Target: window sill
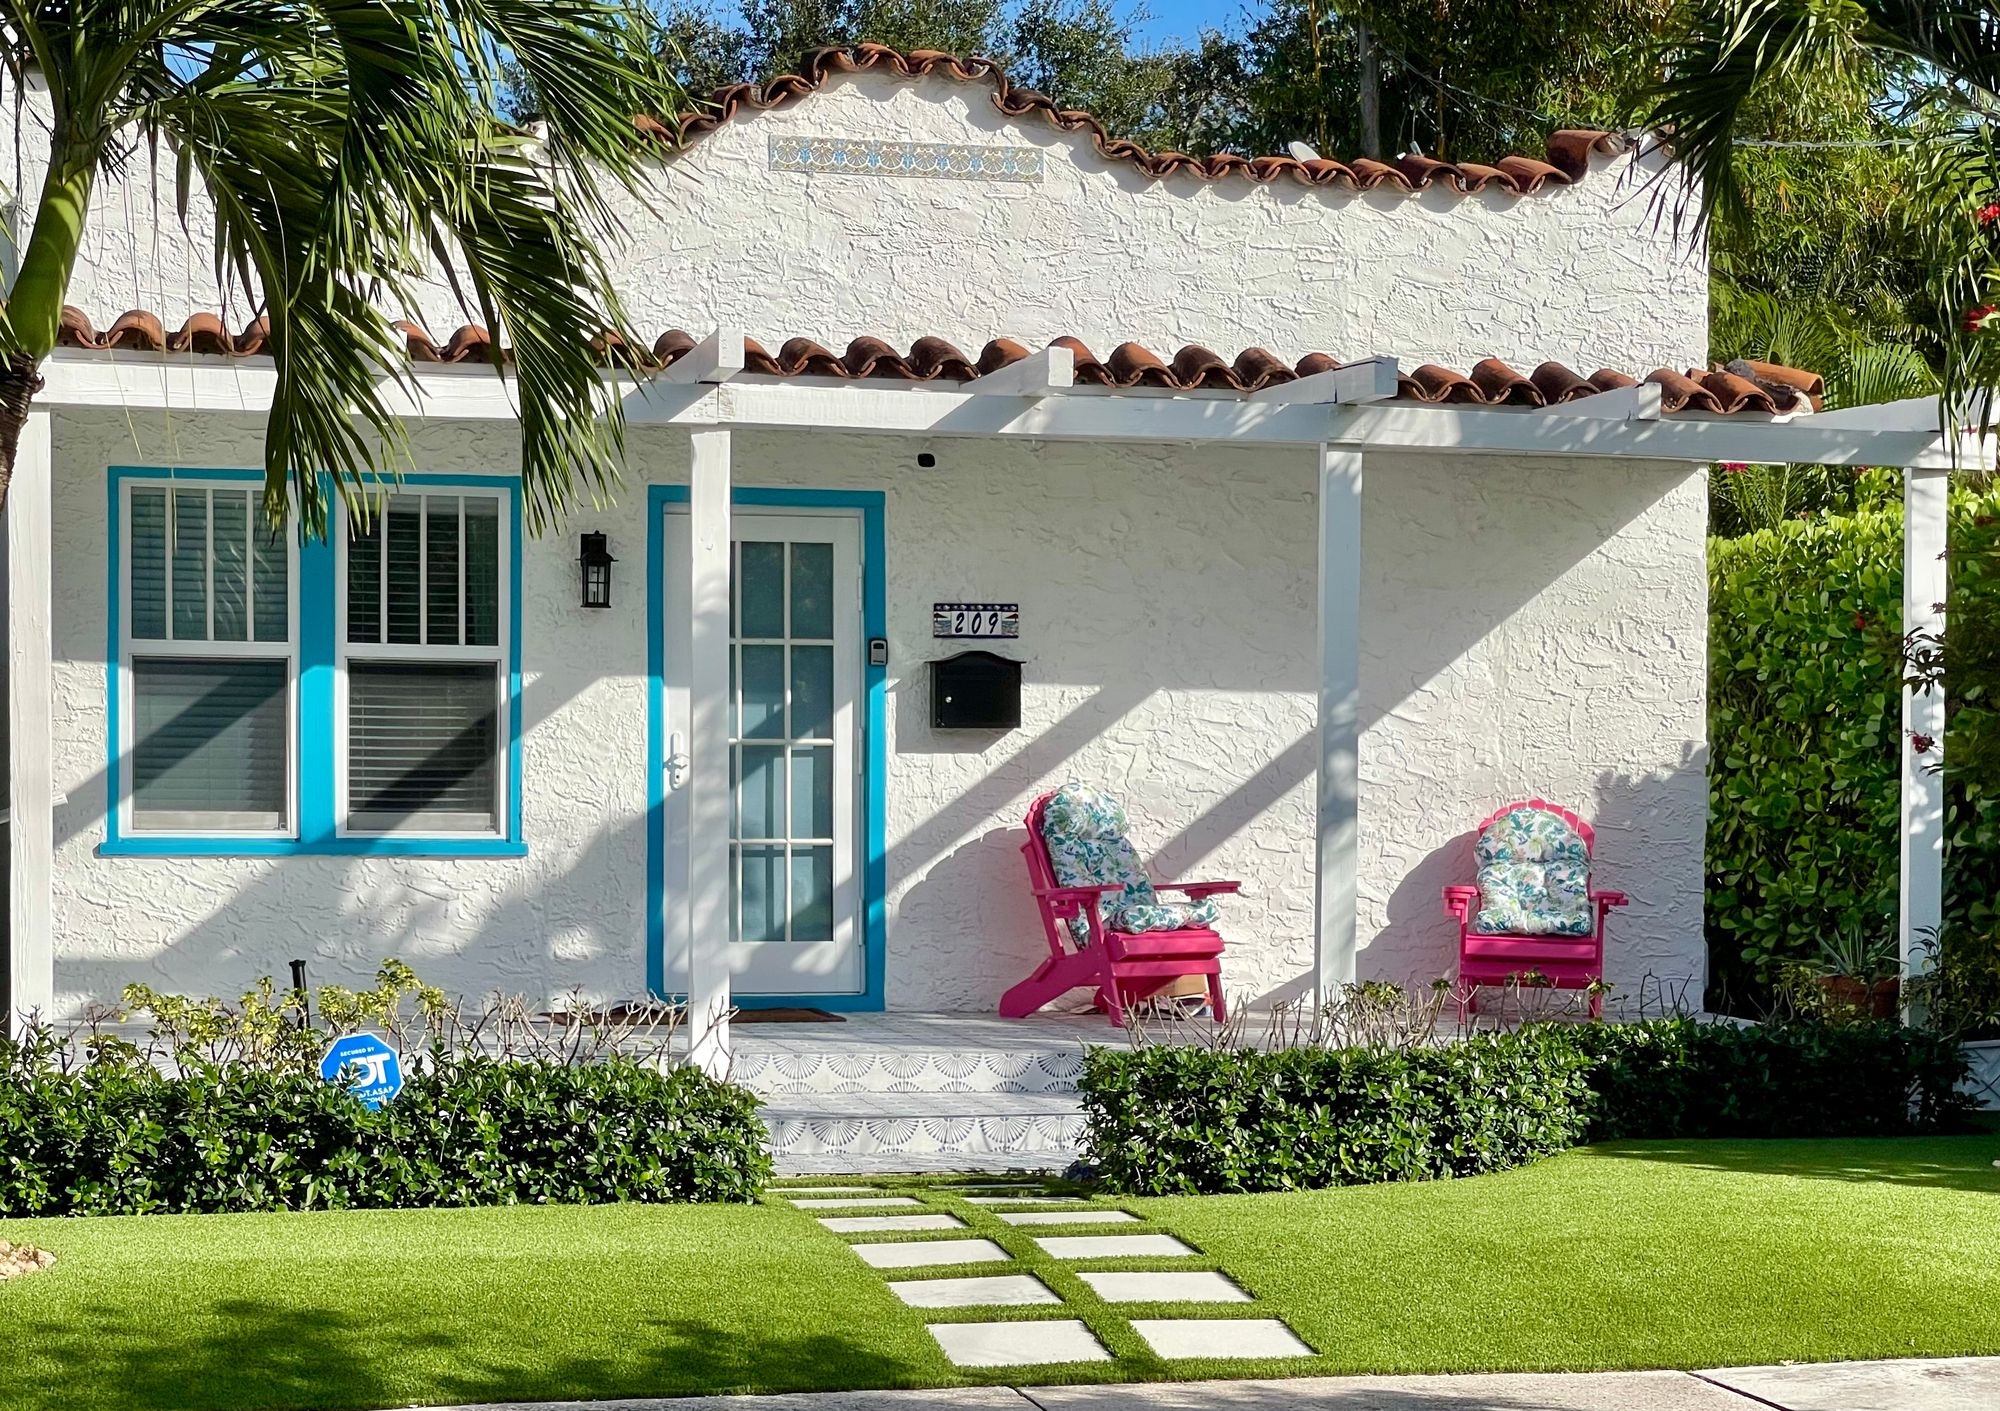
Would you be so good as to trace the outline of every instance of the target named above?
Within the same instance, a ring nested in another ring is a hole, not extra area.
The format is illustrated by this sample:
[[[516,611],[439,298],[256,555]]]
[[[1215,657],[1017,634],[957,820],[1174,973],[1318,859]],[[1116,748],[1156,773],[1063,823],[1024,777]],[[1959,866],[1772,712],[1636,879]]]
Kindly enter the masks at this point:
[[[525,858],[529,851],[527,844],[503,839],[396,836],[317,839],[160,836],[108,838],[95,849],[99,857],[388,857],[486,859]]]

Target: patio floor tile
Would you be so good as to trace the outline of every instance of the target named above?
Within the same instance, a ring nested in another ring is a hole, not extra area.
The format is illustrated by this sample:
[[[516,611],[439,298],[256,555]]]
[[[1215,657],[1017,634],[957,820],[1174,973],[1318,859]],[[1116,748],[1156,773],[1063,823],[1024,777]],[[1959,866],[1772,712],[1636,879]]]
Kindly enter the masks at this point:
[[[963,1198],[969,1203],[980,1205],[1069,1204],[1082,1204],[1082,1198],[1073,1196],[1053,1196],[1024,1193],[1019,1195],[1009,1196],[990,1195],[984,1196],[968,1196]]]
[[[979,1277],[894,1281],[889,1283],[890,1290],[907,1305],[914,1307],[937,1308],[1043,1305],[1061,1303],[1060,1297],[1033,1275],[1001,1275]]]
[[[889,1197],[840,1197],[792,1199],[791,1203],[800,1209],[841,1208],[869,1208],[918,1207],[921,1203],[913,1197],[893,1196]]]
[[[1214,1271],[1163,1271],[1159,1272],[1080,1272],[1078,1276],[1101,1297],[1110,1303],[1152,1303],[1185,1302],[1240,1303],[1253,1301],[1250,1295],[1222,1273]]]
[[[830,1231],[838,1233],[890,1232],[906,1230],[964,1229],[964,1223],[950,1214],[940,1212],[902,1215],[818,1217],[818,1223]]]
[[[968,1239],[856,1244],[849,1247],[865,1262],[876,1268],[900,1268],[984,1262],[1009,1262],[1012,1256],[991,1240],[972,1238]]]
[[[998,1219],[1015,1226],[1058,1225],[1084,1225],[1137,1223],[1139,1218],[1123,1210],[1101,1210],[1021,1211],[997,1212]]]
[[[1312,1351],[1279,1319],[1132,1319],[1133,1330],[1160,1356],[1168,1358],[1273,1358],[1313,1356]]]
[[[930,1325],[929,1329],[951,1362],[960,1366],[1010,1366],[1111,1360],[1111,1356],[1081,1320],[1034,1320],[991,1323],[950,1323]]]
[[[794,1187],[779,1187],[774,1189],[773,1193],[789,1199],[802,1197],[807,1198],[851,1194],[870,1194],[880,1189],[876,1187],[829,1185],[830,1186]]]
[[[1060,1259],[1090,1259],[1165,1256],[1171,1257],[1192,1255],[1197,1252],[1170,1234],[1140,1234],[1040,1237],[1034,1241],[1045,1253]]]

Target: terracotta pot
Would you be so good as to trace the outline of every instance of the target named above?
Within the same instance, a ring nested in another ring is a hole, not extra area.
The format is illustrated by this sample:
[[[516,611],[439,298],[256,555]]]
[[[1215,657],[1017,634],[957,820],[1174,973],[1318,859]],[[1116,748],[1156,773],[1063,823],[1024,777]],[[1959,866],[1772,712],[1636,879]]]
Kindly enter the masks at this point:
[[[1900,984],[1896,978],[1885,978],[1871,982],[1851,976],[1822,976],[1818,982],[1836,1008],[1864,1015],[1874,1019],[1895,1019],[1899,1013]]]

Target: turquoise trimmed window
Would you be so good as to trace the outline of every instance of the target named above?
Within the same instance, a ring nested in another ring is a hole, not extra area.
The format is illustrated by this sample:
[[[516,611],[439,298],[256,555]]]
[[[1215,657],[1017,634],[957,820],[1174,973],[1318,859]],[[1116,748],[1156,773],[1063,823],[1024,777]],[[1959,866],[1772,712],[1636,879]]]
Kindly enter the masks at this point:
[[[110,474],[108,819],[104,852],[129,855],[360,855],[520,856],[525,853],[520,824],[520,494],[512,477],[412,476],[363,508],[335,512],[332,543],[268,532],[259,513],[262,473],[115,467]]]

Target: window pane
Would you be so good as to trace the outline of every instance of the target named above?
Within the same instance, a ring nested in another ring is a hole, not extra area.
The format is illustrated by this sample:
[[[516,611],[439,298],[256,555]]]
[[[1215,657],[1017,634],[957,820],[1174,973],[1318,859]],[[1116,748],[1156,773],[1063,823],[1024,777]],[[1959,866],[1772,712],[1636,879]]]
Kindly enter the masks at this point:
[[[785,848],[747,846],[742,849],[741,922],[740,939],[752,942],[785,940]]]
[[[739,546],[741,624],[738,635],[743,638],[778,638],[784,636],[784,570],[785,546],[781,543],[743,541]]]
[[[347,548],[347,638],[348,642],[377,643],[381,638],[380,605],[381,600],[380,563],[382,536],[382,518],[378,513],[370,522],[365,533],[360,530],[358,519],[350,520],[350,536]]]
[[[783,748],[774,746],[741,746],[742,778],[739,790],[740,838],[771,838],[784,836],[781,830],[784,808]]]
[[[287,740],[286,692],[288,665],[282,661],[189,661],[139,658],[133,661],[133,823],[139,829],[271,829],[283,826],[285,816]]]
[[[387,564],[387,639],[390,643],[413,644],[421,641],[422,503],[420,496],[394,496],[383,515],[385,521]]]
[[[833,725],[833,648],[811,646],[792,648],[792,711],[791,734],[794,738],[831,738]]]
[[[796,748],[791,751],[792,783],[790,838],[832,837],[833,813],[833,752],[830,746]]]
[[[272,528],[264,517],[261,507],[253,506],[253,552],[255,636],[257,641],[280,642],[289,640],[289,545],[284,528]]]
[[[248,496],[244,491],[212,491],[213,541],[214,640],[238,642],[248,640]]]
[[[741,649],[742,739],[778,739],[784,736],[785,649],[780,646],[746,646]]]
[[[427,574],[426,639],[431,644],[457,644],[459,640],[459,545],[458,498],[454,496],[429,496],[425,500]]]
[[[167,637],[166,612],[167,541],[167,492],[154,489],[134,489],[131,499],[130,569],[130,631],[133,638],[158,640]]]
[[[792,544],[791,611],[790,635],[796,638],[815,638],[830,639],[833,635],[833,545],[826,543],[801,542]]]
[[[349,826],[370,831],[393,829],[417,821],[427,828],[455,831],[497,831],[496,758],[498,743],[497,666],[491,664],[349,663]]]
[[[468,645],[493,646],[499,645],[499,528],[498,501],[490,497],[467,497],[464,502],[465,516],[466,596],[466,641]]]
[[[208,545],[207,540],[207,491],[177,489],[173,494],[173,535],[172,558],[173,588],[173,637],[182,640],[204,640],[208,638],[207,590]]]
[[[797,942],[831,941],[833,928],[832,887],[832,848],[816,846],[794,850],[791,860],[792,941]]]

